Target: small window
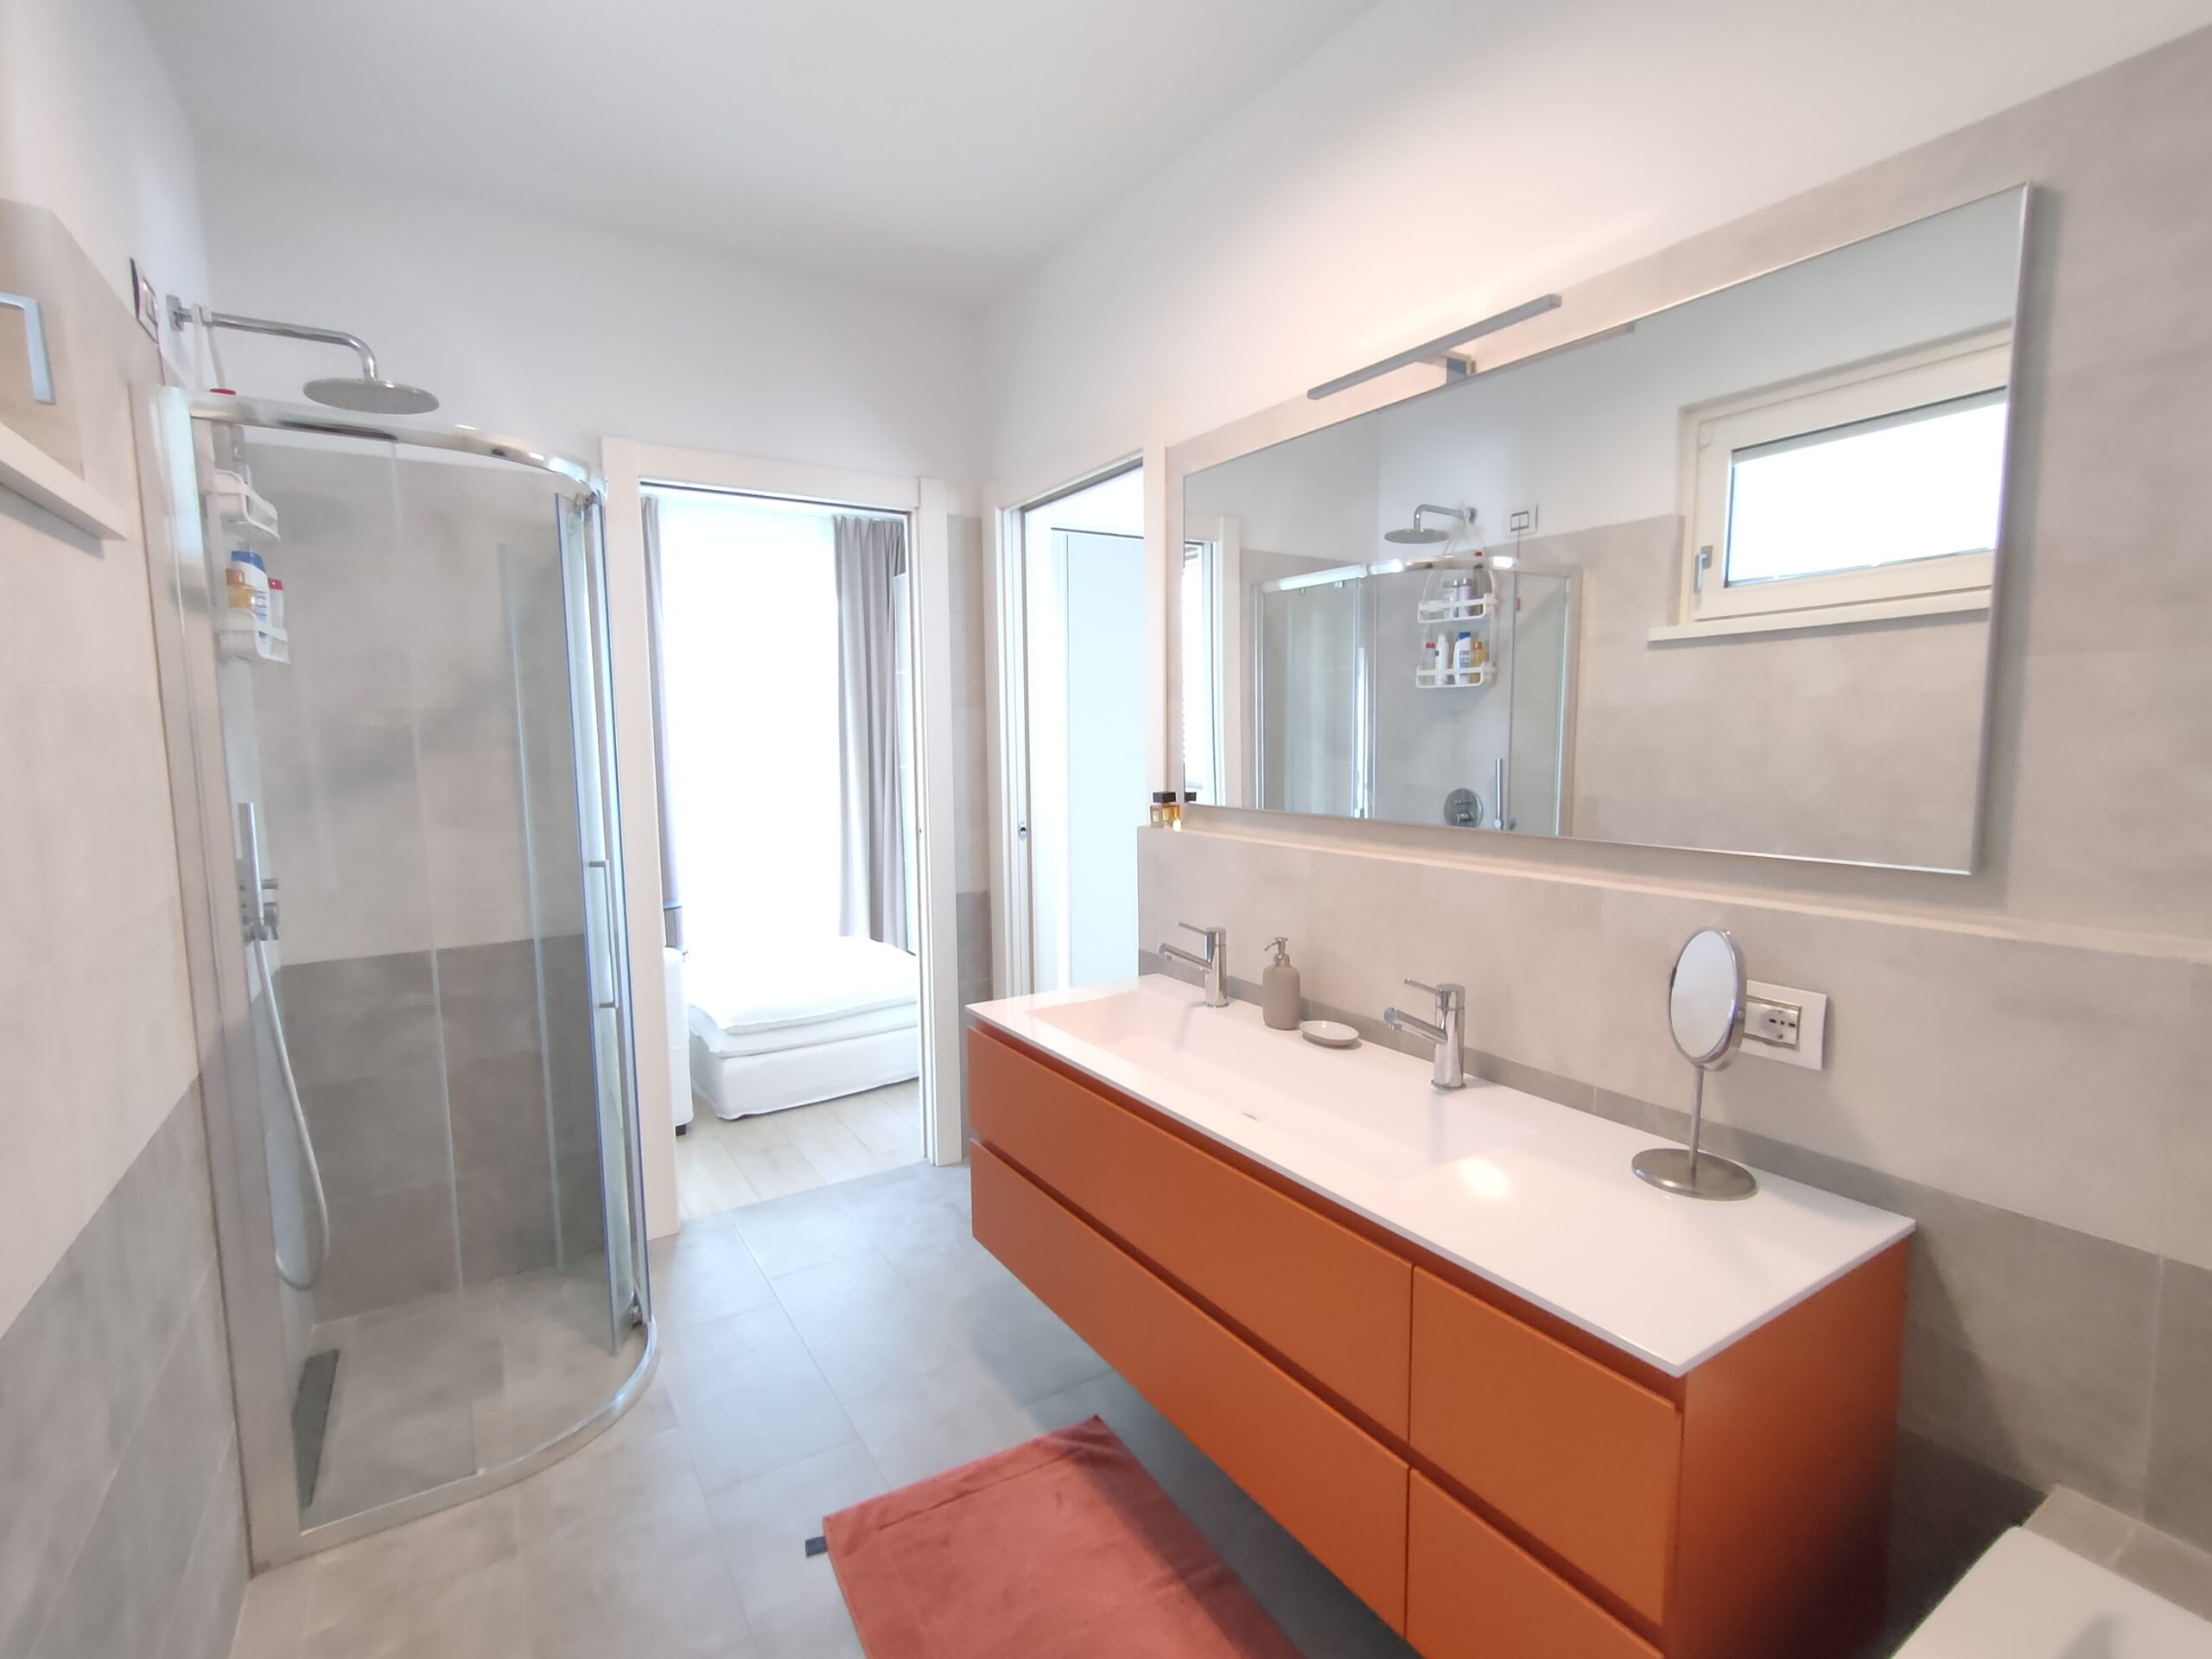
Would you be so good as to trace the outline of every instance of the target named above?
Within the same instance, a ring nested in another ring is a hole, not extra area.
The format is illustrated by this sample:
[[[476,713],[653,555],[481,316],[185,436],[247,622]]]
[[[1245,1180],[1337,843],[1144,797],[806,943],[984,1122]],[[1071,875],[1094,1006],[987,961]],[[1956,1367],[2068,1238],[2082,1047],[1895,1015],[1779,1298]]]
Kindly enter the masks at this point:
[[[1695,625],[1833,609],[1837,621],[1870,614],[1864,607],[1914,601],[1917,608],[1971,608],[1986,604],[1998,536],[2008,406],[2009,340],[1984,338],[1685,412],[1686,474],[1691,493],[1683,616]]]

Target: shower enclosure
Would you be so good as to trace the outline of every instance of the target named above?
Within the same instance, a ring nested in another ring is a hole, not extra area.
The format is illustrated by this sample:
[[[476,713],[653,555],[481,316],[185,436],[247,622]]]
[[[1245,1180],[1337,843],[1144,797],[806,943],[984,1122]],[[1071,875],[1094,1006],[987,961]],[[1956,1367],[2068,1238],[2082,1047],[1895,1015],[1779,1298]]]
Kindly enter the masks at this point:
[[[163,492],[168,558],[155,606],[173,761],[189,766],[178,804],[222,1261],[255,1558],[269,1564],[442,1507],[539,1468],[619,1414],[642,1386],[654,1357],[638,1157],[598,486],[582,465],[467,429],[398,425],[366,416],[168,391],[152,422],[149,484]]]
[[[1264,810],[1561,835],[1569,833],[1577,580],[1573,570],[1440,556],[1324,568],[1256,583],[1252,589],[1252,802]],[[1484,648],[1483,668],[1455,677],[1425,666],[1424,646],[1459,627],[1433,619],[1444,582],[1455,575],[1476,582],[1486,596],[1465,628]]]

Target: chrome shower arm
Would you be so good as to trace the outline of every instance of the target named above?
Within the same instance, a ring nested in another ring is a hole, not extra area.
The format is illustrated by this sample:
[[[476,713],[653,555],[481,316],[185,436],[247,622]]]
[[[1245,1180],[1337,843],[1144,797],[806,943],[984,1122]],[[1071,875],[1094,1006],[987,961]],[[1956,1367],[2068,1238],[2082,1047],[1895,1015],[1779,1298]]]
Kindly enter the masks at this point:
[[[194,313],[203,327],[275,336],[346,346],[356,352],[361,360],[363,377],[372,381],[379,378],[375,357],[368,345],[359,336],[342,331],[214,311],[205,308],[196,308]],[[172,300],[172,324],[177,323],[175,302]]]

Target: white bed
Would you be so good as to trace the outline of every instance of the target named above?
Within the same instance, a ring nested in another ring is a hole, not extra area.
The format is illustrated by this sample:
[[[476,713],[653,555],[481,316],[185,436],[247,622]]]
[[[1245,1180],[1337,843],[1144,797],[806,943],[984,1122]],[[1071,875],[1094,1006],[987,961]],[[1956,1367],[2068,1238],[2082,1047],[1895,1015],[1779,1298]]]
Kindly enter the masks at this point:
[[[823,1101],[916,1077],[918,1074],[918,969],[913,955],[864,938],[836,938],[775,946],[743,959],[695,952],[685,963],[685,995],[689,1007],[690,1067],[693,1088],[719,1117],[731,1119]]]

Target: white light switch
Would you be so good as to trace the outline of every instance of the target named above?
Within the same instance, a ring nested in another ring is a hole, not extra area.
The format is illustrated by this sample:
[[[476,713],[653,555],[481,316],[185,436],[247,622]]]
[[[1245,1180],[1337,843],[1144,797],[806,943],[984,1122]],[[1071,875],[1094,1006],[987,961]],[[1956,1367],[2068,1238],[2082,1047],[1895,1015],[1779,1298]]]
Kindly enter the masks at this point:
[[[1752,981],[1746,983],[1747,996],[1742,1053],[1816,1071],[1824,1068],[1827,995]]]

